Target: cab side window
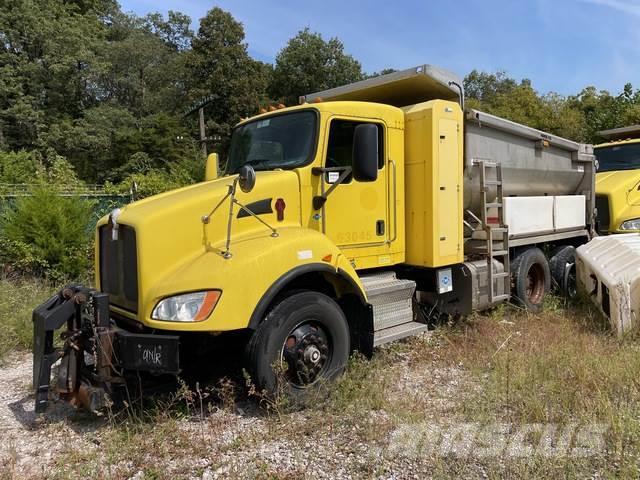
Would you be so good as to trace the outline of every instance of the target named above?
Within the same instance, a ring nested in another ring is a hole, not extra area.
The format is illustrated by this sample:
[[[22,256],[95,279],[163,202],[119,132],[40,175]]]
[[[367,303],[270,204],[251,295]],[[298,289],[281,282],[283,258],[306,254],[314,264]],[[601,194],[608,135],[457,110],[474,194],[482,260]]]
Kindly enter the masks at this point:
[[[329,139],[327,149],[327,156],[325,166],[329,168],[336,167],[351,167],[352,163],[353,141],[355,128],[359,125],[371,122],[358,122],[343,120],[332,120],[330,126]],[[382,125],[375,124],[378,130],[378,168],[381,169],[384,165],[384,144],[383,146],[384,131]],[[337,179],[336,173],[328,173],[327,180],[330,184]],[[343,183],[350,183],[353,177],[350,175]]]

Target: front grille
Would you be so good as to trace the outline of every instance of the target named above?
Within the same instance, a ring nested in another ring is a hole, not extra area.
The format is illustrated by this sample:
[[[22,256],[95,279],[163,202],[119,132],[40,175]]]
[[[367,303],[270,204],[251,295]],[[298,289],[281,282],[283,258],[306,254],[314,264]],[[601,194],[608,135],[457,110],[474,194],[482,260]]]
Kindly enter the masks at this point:
[[[109,294],[110,303],[134,313],[138,312],[138,293],[136,235],[132,227],[125,225],[118,225],[118,240],[113,240],[111,223],[100,227],[99,232],[99,240],[100,282],[102,291]]]
[[[610,229],[610,221],[609,200],[608,196],[604,195],[596,195],[597,221],[597,230],[600,232],[608,232]]]

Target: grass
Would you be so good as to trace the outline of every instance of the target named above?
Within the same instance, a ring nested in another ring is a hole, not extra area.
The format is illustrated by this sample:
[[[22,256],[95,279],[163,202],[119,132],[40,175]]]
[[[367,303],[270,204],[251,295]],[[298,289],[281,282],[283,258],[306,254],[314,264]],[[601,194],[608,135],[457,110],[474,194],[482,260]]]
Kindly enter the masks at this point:
[[[373,359],[352,358],[344,375],[302,410],[279,398],[266,398],[251,390],[248,379],[224,379],[191,392],[184,384],[174,395],[165,396],[125,414],[113,415],[92,433],[81,435],[83,449],[76,440],[61,450],[51,478],[127,478],[143,471],[143,478],[200,477],[207,469],[225,478],[283,478],[319,476],[366,478],[393,476],[483,478],[533,478],[560,477],[637,478],[640,474],[640,338],[636,332],[621,338],[612,335],[600,318],[588,304],[566,306],[559,298],[548,299],[545,312],[536,316],[507,305],[439,328],[431,337],[415,337],[380,348]],[[425,442],[420,437],[420,426],[468,425],[507,425],[516,429],[528,425],[605,425],[603,450],[587,457],[529,455],[525,457],[456,455],[435,450],[415,458],[391,448],[394,432],[407,427],[413,442]],[[30,309],[50,293],[45,284],[0,282],[0,315],[5,332],[0,332],[2,351],[30,345]]]
[[[12,280],[5,278],[0,278],[0,363],[8,353],[15,350],[31,348],[33,327],[31,318],[32,310],[56,291],[42,280],[30,280],[26,279]]]
[[[493,422],[512,425],[553,424],[603,425],[606,429],[602,456],[585,459],[565,458],[536,458],[510,462],[509,475],[531,478],[557,474],[561,471],[563,476],[587,476],[596,471],[614,477],[637,478],[640,474],[640,358],[636,333],[621,339],[613,336],[603,324],[599,316],[586,304],[565,309],[552,306],[539,317],[509,309],[497,318],[479,316],[441,333],[441,340],[447,344],[445,363],[464,367],[481,387],[480,395],[469,395],[459,406],[459,412],[465,421],[483,424]],[[500,477],[506,473],[497,462],[484,465],[485,471]],[[454,462],[443,469],[449,473],[454,466],[464,470],[464,462]]]

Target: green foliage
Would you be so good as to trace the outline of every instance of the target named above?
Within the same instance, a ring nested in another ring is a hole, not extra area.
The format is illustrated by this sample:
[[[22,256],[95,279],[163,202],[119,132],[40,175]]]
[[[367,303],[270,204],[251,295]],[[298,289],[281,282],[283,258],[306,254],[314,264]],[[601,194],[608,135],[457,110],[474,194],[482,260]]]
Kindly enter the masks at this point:
[[[59,281],[66,278],[73,279],[85,274],[89,266],[91,238],[91,230],[88,223],[92,216],[92,205],[90,201],[59,196],[52,188],[38,187],[33,191],[32,195],[19,198],[13,206],[4,211],[0,218],[0,263],[6,271],[16,271],[20,273],[43,275]]]
[[[139,199],[199,182],[204,180],[204,163],[197,149],[193,149],[190,155],[179,161],[168,162],[161,167],[154,167],[148,155],[140,152],[131,156],[129,162],[113,173],[123,180],[116,182],[105,182],[105,193],[117,195],[124,195],[131,194],[135,184],[135,198]]]
[[[0,182],[17,184],[37,178],[48,182],[60,156],[65,158],[64,171],[75,170],[75,178],[66,177],[59,182],[128,183],[137,174],[147,184],[182,185],[185,175],[175,182],[165,178],[175,166],[190,162],[198,148],[199,131],[193,105],[208,97],[212,98],[204,107],[210,148],[224,156],[230,132],[239,119],[253,114],[272,100],[295,104],[299,95],[394,71],[388,68],[367,75],[338,38],[323,39],[322,35],[306,28],[290,39],[278,54],[274,66],[250,58],[243,26],[228,12],[214,7],[200,20],[197,34],[190,30],[191,19],[181,12],[155,13],[139,16],[123,12],[115,0],[88,0],[64,2],[53,0],[7,0],[0,11]],[[505,72],[489,73],[473,71],[465,79],[468,105],[572,139],[594,142],[598,130],[640,122],[640,92],[628,84],[618,96],[591,86],[572,96],[538,93],[530,81],[510,78]]]
[[[43,157],[37,152],[0,152],[0,194],[11,193],[15,188],[15,184],[32,185],[37,184],[48,185],[57,190],[66,190],[72,187],[80,187],[83,183],[78,177],[72,165],[63,157],[50,150],[47,156]]]
[[[42,175],[44,169],[42,164],[34,152],[19,151],[15,152],[0,152],[0,184],[23,184],[32,183],[34,179]]]
[[[530,81],[526,79],[519,82],[502,72],[491,74],[475,71],[466,76],[464,82],[468,106],[574,140],[591,143],[597,143],[602,140],[597,136],[597,131],[640,123],[640,90],[634,90],[631,84],[627,84],[620,95],[614,96],[606,91],[599,91],[594,87],[586,87],[578,95],[565,97],[553,92],[541,95],[534,89]]]
[[[32,344],[33,323],[31,318],[33,309],[53,294],[53,289],[45,281],[32,279],[10,280],[6,278],[0,278],[0,364],[6,354],[17,348],[24,349],[30,348]]]
[[[218,151],[224,157],[231,130],[240,118],[257,113],[260,107],[273,100],[296,104],[299,95],[394,71],[386,69],[367,75],[338,38],[324,39],[319,33],[303,28],[279,51],[274,66],[254,60],[249,54],[243,26],[230,13],[215,7],[200,20],[197,34],[190,30],[191,18],[177,11],[139,16],[123,12],[115,0],[6,0],[0,9],[0,193],[8,189],[1,184],[29,183],[49,186],[58,192],[93,183],[105,183],[109,193],[127,196],[134,182],[137,186],[137,199],[196,182],[203,179],[204,160],[200,152],[196,109],[190,108],[208,97],[210,101],[204,106],[209,150]],[[627,84],[619,95],[588,86],[576,95],[540,94],[528,79],[516,80],[504,72],[490,73],[472,71],[465,79],[467,105],[574,140],[598,143],[597,131],[640,122],[640,91]],[[1,232],[3,259],[19,271],[77,273],[75,255],[86,242],[82,236],[67,244],[60,230],[71,229],[64,222],[58,225],[36,215],[35,200],[20,200],[3,219],[4,225],[20,225]],[[63,219],[64,201],[55,196],[51,205],[43,203],[39,213],[52,209],[54,218]],[[82,216],[86,205],[76,201],[74,208],[82,209],[66,217],[80,219],[80,231],[95,214]],[[53,240],[46,247],[26,237],[35,235]]]
[[[319,33],[312,32],[307,27],[289,41],[277,56],[269,91],[272,97],[278,99],[283,99],[286,103],[296,105],[299,96],[304,94],[335,87],[360,80],[364,77],[360,63],[351,56],[345,53],[343,43],[337,38],[331,38],[326,42]]]
[[[228,13],[217,7],[209,11],[205,17],[200,20],[200,27],[192,42],[192,48],[187,54],[186,65],[190,88],[189,97],[191,101],[196,101],[213,94],[214,99],[206,108],[209,135],[216,135],[226,138],[230,133],[232,126],[242,117],[254,114],[258,111],[259,105],[265,101],[265,93],[270,69],[264,64],[254,60],[248,55],[242,24],[238,22]]]

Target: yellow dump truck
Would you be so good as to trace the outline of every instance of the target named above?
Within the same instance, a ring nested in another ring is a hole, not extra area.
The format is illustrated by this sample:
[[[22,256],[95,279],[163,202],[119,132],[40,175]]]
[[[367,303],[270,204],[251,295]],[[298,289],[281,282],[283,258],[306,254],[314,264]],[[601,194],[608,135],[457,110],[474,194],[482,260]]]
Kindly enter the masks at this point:
[[[596,189],[597,225],[599,234],[640,232],[640,125],[602,131],[597,133],[608,142],[597,146],[594,150],[597,160]]]
[[[592,148],[465,107],[462,81],[456,75],[428,64],[337,88],[305,95],[298,106],[279,109],[244,120],[235,127],[224,169],[218,173],[218,155],[209,156],[205,182],[135,202],[115,211],[98,221],[95,244],[95,290],[71,284],[34,311],[34,382],[37,411],[46,409],[52,364],[60,359],[56,389],[63,397],[96,409],[133,374],[142,371],[177,374],[194,339],[245,332],[246,367],[257,387],[272,390],[282,381],[291,395],[301,396],[341,373],[352,350],[371,355],[377,345],[423,332],[439,317],[469,314],[511,300],[538,312],[552,283],[571,294],[575,246],[588,242],[594,227],[594,160]],[[55,345],[54,332],[64,327],[62,348]]]

